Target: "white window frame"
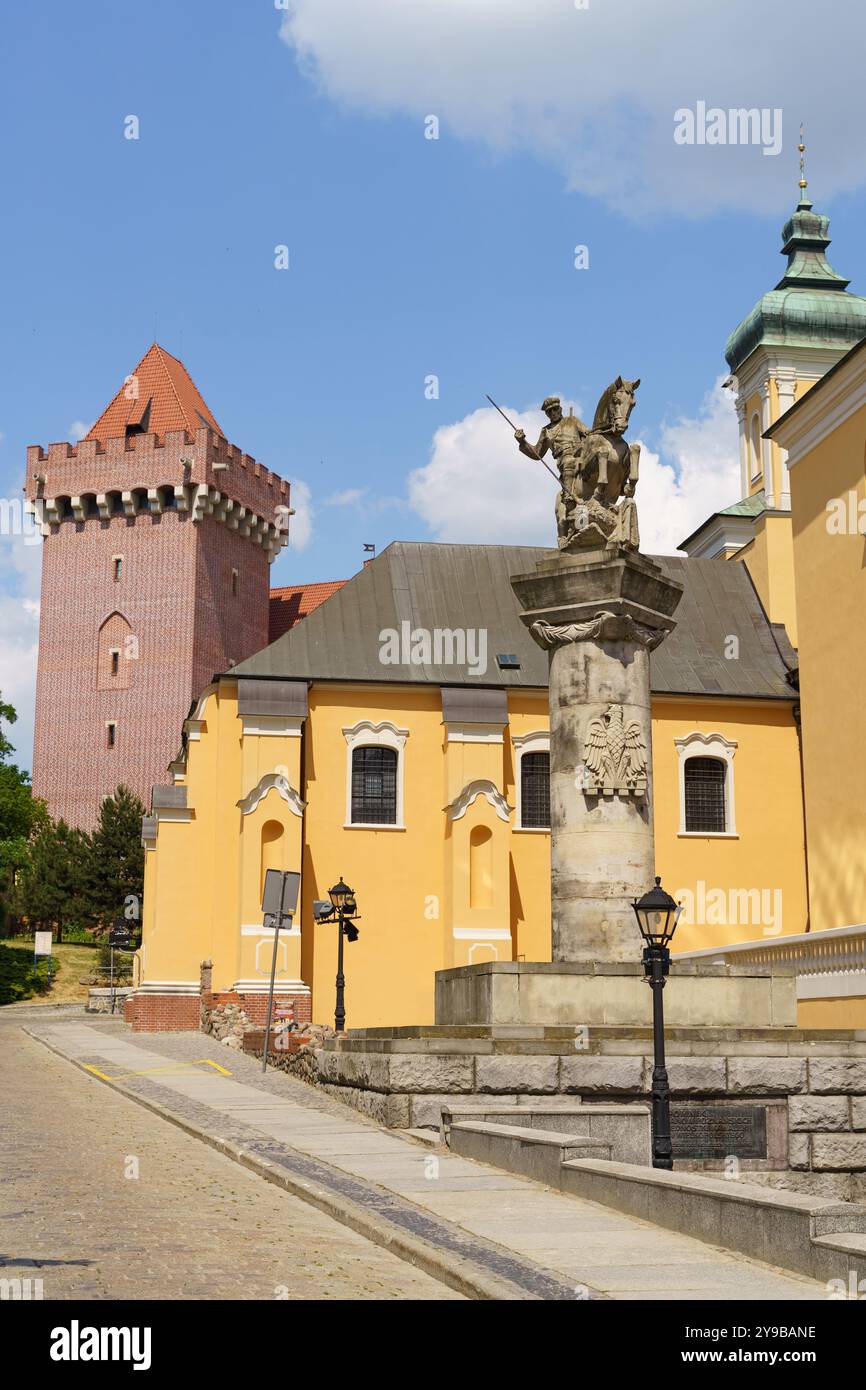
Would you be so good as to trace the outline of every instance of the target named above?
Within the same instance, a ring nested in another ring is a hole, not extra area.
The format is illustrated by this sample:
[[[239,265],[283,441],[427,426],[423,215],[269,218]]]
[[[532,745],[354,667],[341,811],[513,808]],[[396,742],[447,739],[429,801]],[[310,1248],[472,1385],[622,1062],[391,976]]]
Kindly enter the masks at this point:
[[[707,734],[694,731],[687,736],[675,740],[678,757],[680,822],[678,836],[684,838],[739,838],[736,828],[734,772],[733,761],[738,745],[736,741],[728,740],[718,732]],[[686,829],[685,784],[685,765],[691,757],[709,757],[719,759],[725,766],[724,794],[725,798],[725,830],[713,832],[707,831],[690,831]]]
[[[347,743],[346,772],[346,807],[344,828],[371,831],[405,831],[404,816],[404,780],[405,746],[410,730],[399,728],[389,721],[374,723],[369,720],[363,720],[353,726],[344,727],[342,731]],[[396,788],[396,823],[358,822],[352,821],[352,775],[353,753],[356,748],[371,747],[388,747],[397,753]]]
[[[545,752],[550,753],[550,731],[540,730],[523,735],[512,736],[512,742],[515,752],[515,778],[516,812],[514,830],[521,833],[550,835],[550,827],[524,826],[522,819],[522,759],[525,753]]]

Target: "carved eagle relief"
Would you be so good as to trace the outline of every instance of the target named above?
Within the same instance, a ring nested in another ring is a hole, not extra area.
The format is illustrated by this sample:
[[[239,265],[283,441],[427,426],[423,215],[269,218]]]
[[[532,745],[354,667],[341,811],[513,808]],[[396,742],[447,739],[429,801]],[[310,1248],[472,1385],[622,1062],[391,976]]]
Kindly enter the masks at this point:
[[[636,720],[625,722],[623,710],[620,705],[610,705],[603,716],[591,719],[587,726],[584,745],[585,789],[595,795],[622,792],[632,796],[645,794],[647,781],[647,752],[640,726]]]

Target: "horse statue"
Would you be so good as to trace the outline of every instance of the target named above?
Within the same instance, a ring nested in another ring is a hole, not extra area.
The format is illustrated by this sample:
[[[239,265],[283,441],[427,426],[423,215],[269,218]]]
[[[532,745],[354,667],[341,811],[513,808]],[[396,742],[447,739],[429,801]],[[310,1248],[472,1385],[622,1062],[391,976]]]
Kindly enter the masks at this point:
[[[635,393],[640,384],[640,378],[630,381],[620,376],[606,388],[598,403],[591,430],[581,439],[570,495],[564,488],[556,507],[560,548],[567,550],[584,549],[611,544],[637,550],[639,541],[636,506],[633,499],[638,478],[640,445],[625,441],[624,436],[635,402]]]

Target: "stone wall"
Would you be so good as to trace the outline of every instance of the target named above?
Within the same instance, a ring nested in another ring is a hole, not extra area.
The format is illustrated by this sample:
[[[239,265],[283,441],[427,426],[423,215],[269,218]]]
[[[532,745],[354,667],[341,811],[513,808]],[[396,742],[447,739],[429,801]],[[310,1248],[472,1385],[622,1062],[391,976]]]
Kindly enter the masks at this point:
[[[327,1092],[391,1127],[439,1127],[442,1107],[458,1097],[495,1097],[505,1104],[525,1104],[529,1096],[578,1100],[588,1105],[603,1100],[648,1103],[653,1062],[648,1029],[488,1029],[482,1031],[441,1027],[426,1029],[382,1029],[325,1042],[315,1054],[318,1082]],[[747,1175],[749,1180],[852,1200],[866,1197],[866,1037],[789,1029],[738,1030],[678,1029],[668,1036],[668,1069],[674,1104],[760,1106],[767,1108],[767,1156],[759,1159],[680,1160],[678,1167]]]

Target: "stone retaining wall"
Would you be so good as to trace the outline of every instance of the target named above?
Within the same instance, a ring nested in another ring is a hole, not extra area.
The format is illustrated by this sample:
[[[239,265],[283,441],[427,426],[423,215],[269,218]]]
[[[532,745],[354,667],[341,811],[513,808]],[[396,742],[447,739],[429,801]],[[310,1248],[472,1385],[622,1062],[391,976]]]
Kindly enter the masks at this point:
[[[316,1079],[325,1091],[389,1127],[439,1127],[442,1107],[460,1097],[495,1097],[506,1104],[521,1104],[528,1096],[578,1098],[588,1105],[600,1100],[649,1102],[653,1061],[649,1037],[623,1037],[623,1030],[535,1029],[536,1037],[498,1037],[494,1028],[482,1037],[465,1036],[469,1029],[371,1030],[328,1042],[315,1051]],[[866,1196],[866,1036],[792,1030],[719,1030],[673,1030],[668,1045],[668,1069],[674,1102],[769,1103],[768,1114],[785,1116],[764,1160],[738,1159],[738,1167],[754,1181],[852,1200]],[[725,1169],[725,1160],[681,1161],[681,1168]]]

